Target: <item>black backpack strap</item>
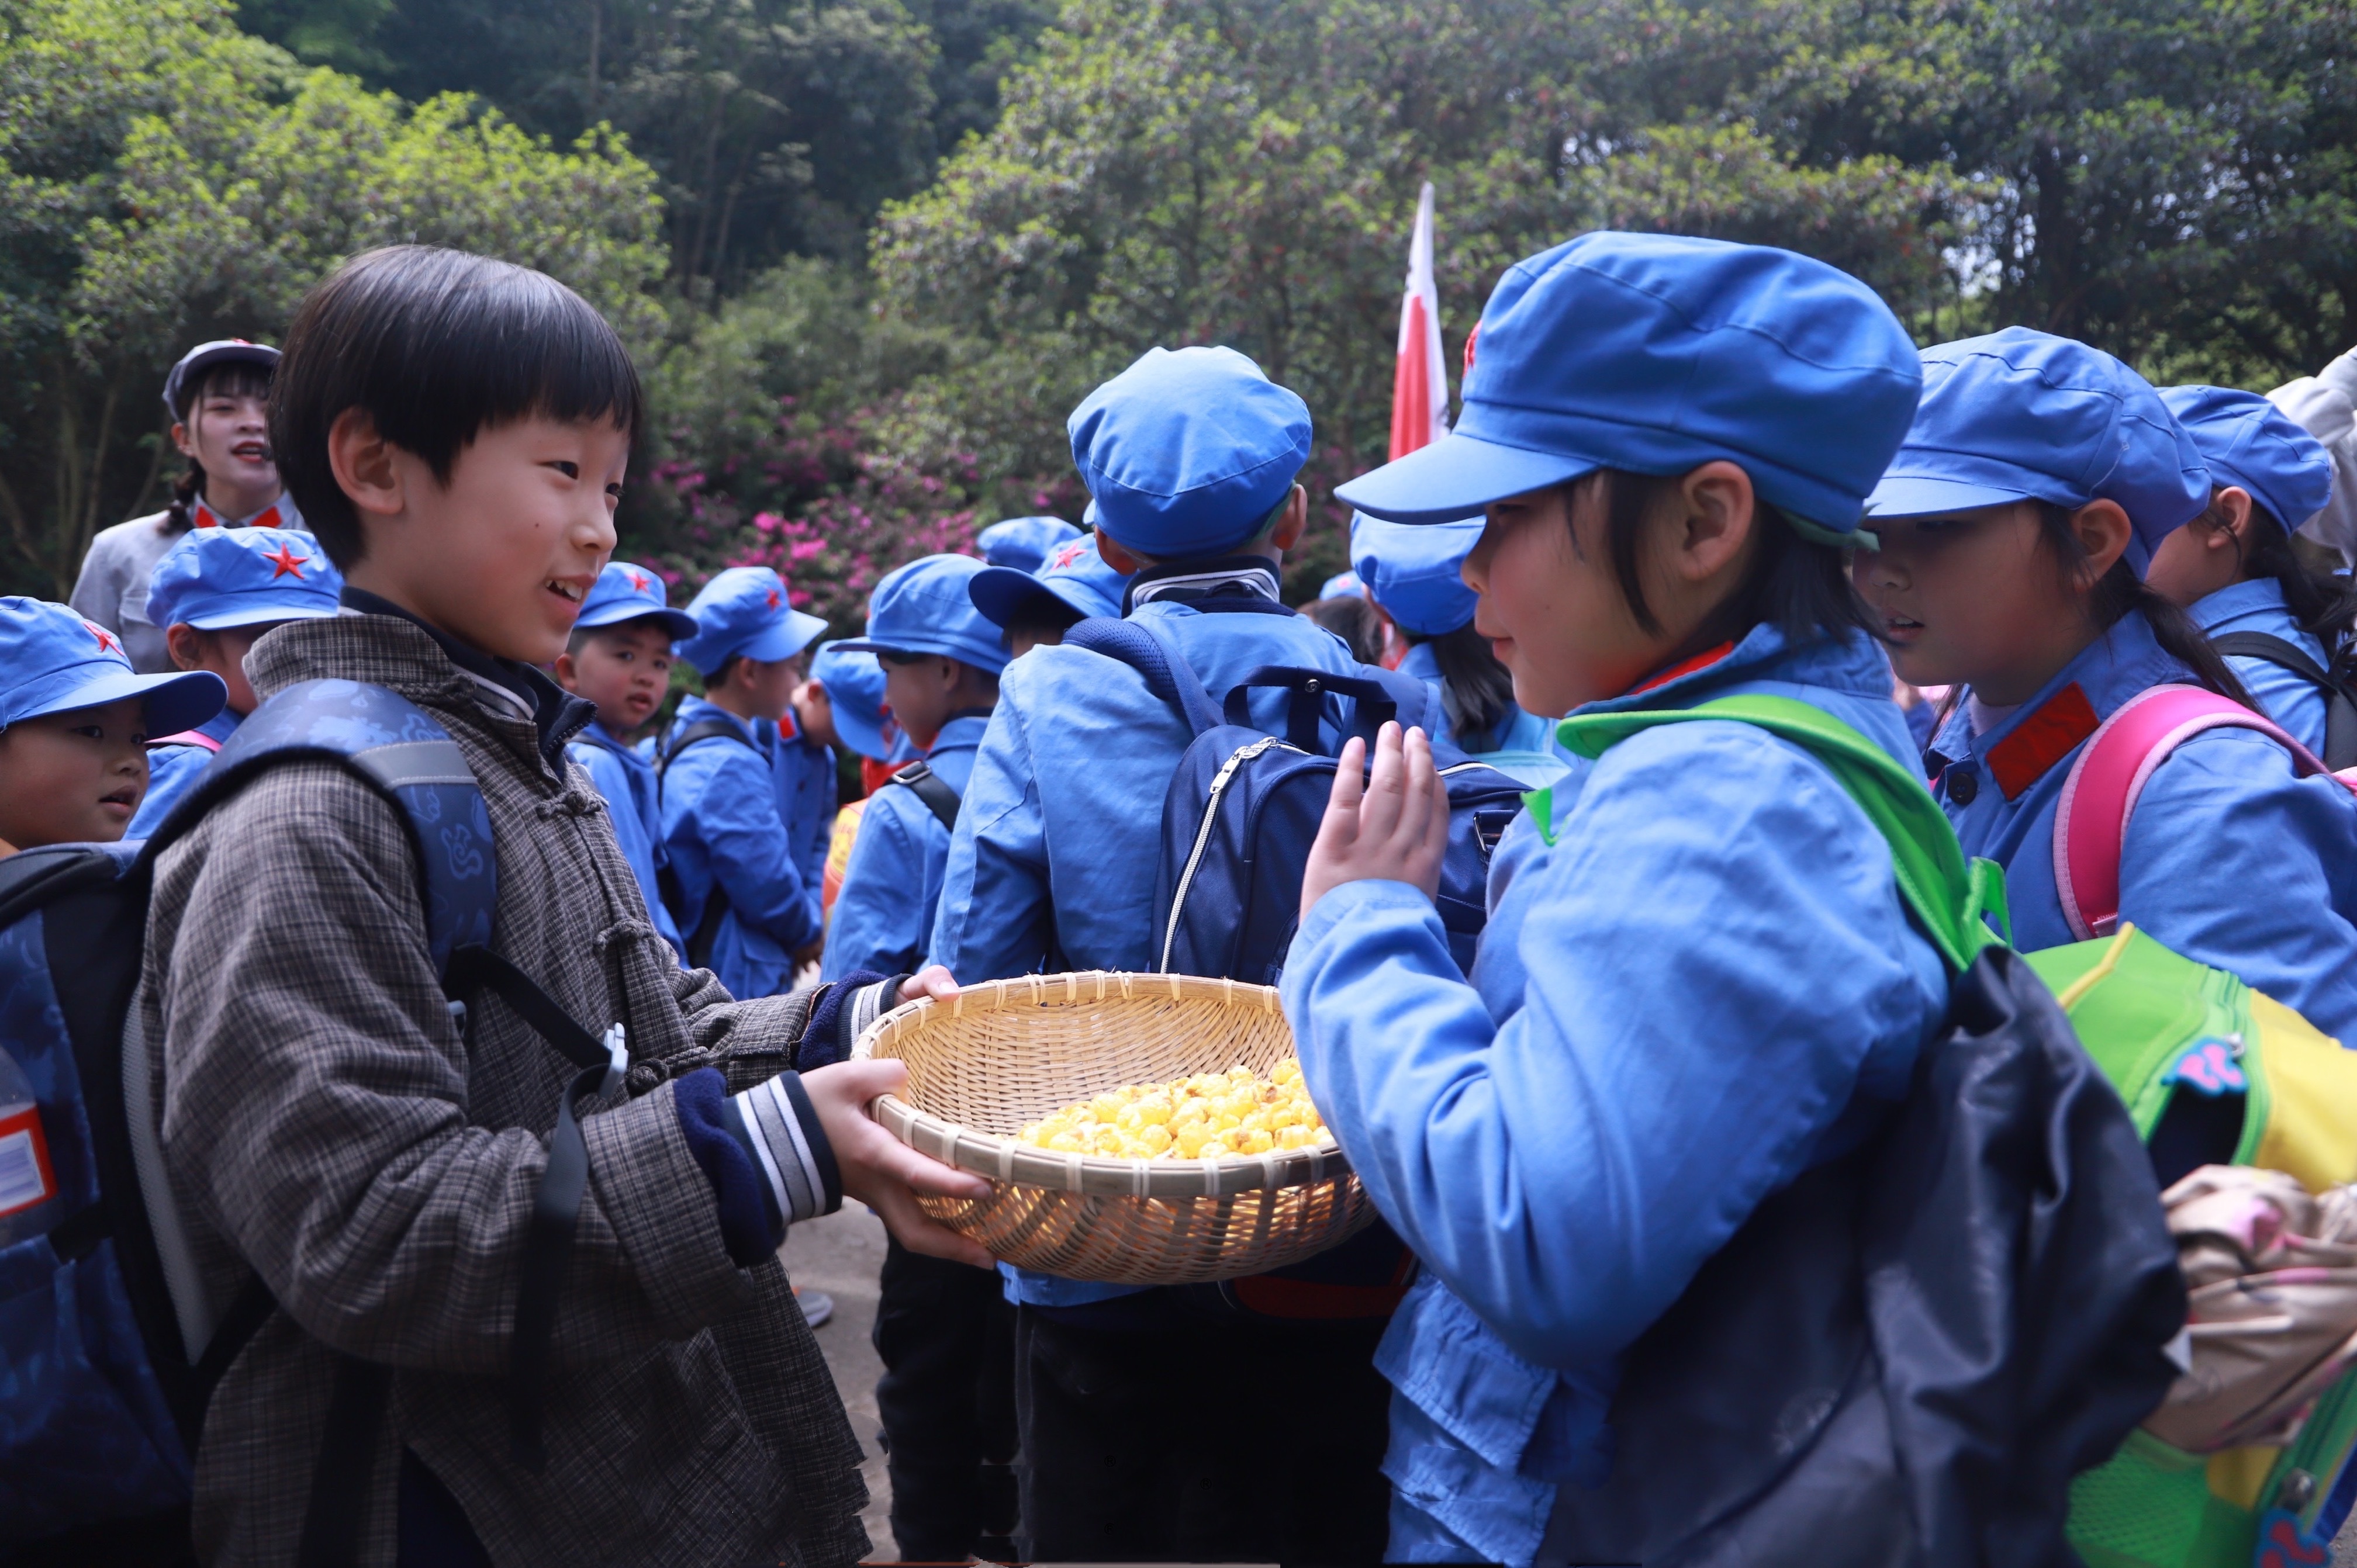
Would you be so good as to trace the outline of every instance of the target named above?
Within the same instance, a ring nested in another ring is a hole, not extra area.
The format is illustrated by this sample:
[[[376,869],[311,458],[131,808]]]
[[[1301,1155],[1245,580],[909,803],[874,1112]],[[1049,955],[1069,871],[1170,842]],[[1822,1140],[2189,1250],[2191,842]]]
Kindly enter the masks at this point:
[[[547,1163],[536,1193],[521,1262],[518,1298],[511,1335],[510,1388],[511,1456],[518,1465],[536,1474],[545,1462],[541,1429],[543,1396],[563,1281],[571,1256],[587,1173],[587,1144],[573,1107],[581,1097],[608,1091],[620,1081],[628,1064],[616,1032],[612,1049],[591,1036],[522,971],[484,947],[468,947],[455,953],[449,975],[452,989],[481,988],[496,994],[526,1024],[581,1069],[560,1096]]]
[[[1181,652],[1139,622],[1092,617],[1076,624],[1066,634],[1063,646],[1082,648],[1126,664],[1137,671],[1157,697],[1179,712],[1198,736],[1221,725],[1222,716]]]
[[[920,760],[911,762],[894,773],[888,782],[909,789],[930,811],[944,828],[953,832],[962,804],[961,794]]]
[[[691,912],[683,886],[668,862],[657,869],[658,893],[685,939],[687,962],[694,968],[708,968],[718,930],[726,911],[726,901],[716,886],[708,891],[702,908]],[[689,724],[656,752],[657,800],[661,802],[669,766],[690,746],[708,739],[729,739],[754,750],[753,745],[734,723],[706,717]]]
[[[1231,725],[1253,727],[1248,706],[1251,690],[1271,688],[1288,689],[1293,694],[1287,712],[1287,743],[1306,751],[1321,751],[1318,731],[1326,695],[1347,696],[1355,703],[1353,732],[1371,741],[1383,724],[1397,718],[1404,725],[1420,722],[1421,703],[1404,714],[1400,692],[1371,673],[1340,674],[1320,669],[1271,665],[1254,669],[1226,694],[1223,716]]]
[[[2209,639],[2222,656],[2253,658],[2272,663],[2304,679],[2325,697],[2328,706],[2324,759],[2329,768],[2338,770],[2357,765],[2357,699],[2352,699],[2349,677],[2339,669],[2329,672],[2295,643],[2266,632],[2244,631],[2227,633]]]

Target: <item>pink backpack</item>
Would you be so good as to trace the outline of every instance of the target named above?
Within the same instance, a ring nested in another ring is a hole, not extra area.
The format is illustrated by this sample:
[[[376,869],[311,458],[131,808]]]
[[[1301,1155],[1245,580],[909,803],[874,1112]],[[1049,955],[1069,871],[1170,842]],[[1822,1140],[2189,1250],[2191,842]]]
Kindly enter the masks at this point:
[[[2112,936],[2118,925],[2120,864],[2128,821],[2150,776],[2184,741],[2206,729],[2244,727],[2267,735],[2290,752],[2299,776],[2325,774],[2357,793],[2357,768],[2336,774],[2273,721],[2222,695],[2196,686],[2170,683],[2148,688],[2115,712],[2085,744],[2066,779],[2056,817],[2052,843],[2056,883],[2065,917],[2077,940]]]

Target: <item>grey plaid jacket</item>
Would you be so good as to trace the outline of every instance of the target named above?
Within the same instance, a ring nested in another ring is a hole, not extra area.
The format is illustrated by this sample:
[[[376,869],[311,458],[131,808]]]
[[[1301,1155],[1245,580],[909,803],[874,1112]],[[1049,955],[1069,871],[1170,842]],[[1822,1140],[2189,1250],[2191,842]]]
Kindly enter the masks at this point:
[[[594,1035],[623,1021],[633,1062],[627,1091],[584,1111],[590,1174],[558,1316],[545,1407],[546,1467],[535,1476],[509,1462],[505,1379],[521,1249],[568,1062],[491,996],[475,997],[463,1040],[430,961],[414,856],[395,811],[357,780],[328,765],[293,763],[266,773],[217,809],[159,862],[140,1006],[149,1038],[163,1040],[155,1090],[166,1158],[209,1286],[224,1299],[257,1270],[280,1305],[219,1385],[197,1455],[196,1539],[207,1562],[285,1563],[294,1556],[334,1374],[328,1347],[395,1368],[364,1521],[365,1563],[392,1562],[399,1449],[411,1449],[457,1498],[498,1563],[848,1563],[866,1551],[857,1447],[834,1386],[777,1261],[740,1271],[724,1249],[713,1190],[680,1133],[670,1079],[709,1064],[740,1090],[790,1066],[808,995],[735,1004],[707,972],[682,972],[656,933],[593,784],[576,766],[544,762],[530,719],[491,699],[417,627],[389,617],[350,615],[279,628],[258,642],[246,666],[260,694],[322,676],[387,685],[433,714],[464,750],[485,794],[498,851],[495,945]]]

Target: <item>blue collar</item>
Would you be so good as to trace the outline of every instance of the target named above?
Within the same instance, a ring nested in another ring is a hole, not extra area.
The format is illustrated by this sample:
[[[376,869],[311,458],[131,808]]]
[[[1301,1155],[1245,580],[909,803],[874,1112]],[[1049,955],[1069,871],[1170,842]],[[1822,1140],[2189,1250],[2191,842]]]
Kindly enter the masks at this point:
[[[214,740],[225,743],[233,734],[242,721],[242,717],[225,705],[215,716],[196,727],[196,732]]]
[[[2235,618],[2259,612],[2269,612],[2287,618],[2289,614],[2280,582],[2270,576],[2235,583],[2197,601],[2187,613],[2206,632]]]
[[[2192,680],[2193,671],[2160,648],[2141,611],[2131,611],[2058,671],[2037,693],[1984,735],[1973,735],[1967,703],[1963,700],[1932,740],[1933,768],[1974,758],[1984,759],[2008,800],[2015,799],[2072,752],[2101,722],[2138,693],[2158,683]]]
[[[923,755],[929,757],[937,756],[946,750],[977,749],[986,733],[989,718],[989,710],[968,709],[954,714],[944,723],[933,745]]]

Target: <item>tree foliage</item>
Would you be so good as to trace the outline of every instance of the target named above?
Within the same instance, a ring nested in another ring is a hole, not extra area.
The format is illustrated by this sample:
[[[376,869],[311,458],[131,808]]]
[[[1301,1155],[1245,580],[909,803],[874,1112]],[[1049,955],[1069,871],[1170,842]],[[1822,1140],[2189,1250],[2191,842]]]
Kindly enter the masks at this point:
[[[201,0],[4,0],[0,14],[0,345],[10,378],[0,392],[0,502],[16,579],[60,597],[70,585],[91,533],[152,495],[163,456],[157,393],[167,364],[191,342],[216,336],[275,337],[303,291],[347,254],[389,242],[447,243],[537,266],[574,285],[651,352],[663,323],[648,286],[665,264],[652,172],[603,130],[560,149],[456,95],[410,108],[330,70],[312,69],[231,27],[225,6]]]

